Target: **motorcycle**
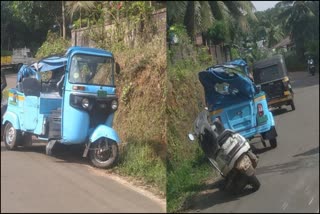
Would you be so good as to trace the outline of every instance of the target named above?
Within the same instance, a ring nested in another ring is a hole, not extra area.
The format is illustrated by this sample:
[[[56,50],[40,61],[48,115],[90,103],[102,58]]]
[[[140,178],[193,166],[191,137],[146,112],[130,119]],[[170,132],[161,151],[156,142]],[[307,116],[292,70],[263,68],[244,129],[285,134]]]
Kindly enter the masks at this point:
[[[199,113],[199,114],[194,123],[194,132],[187,135],[192,142],[197,138],[201,148],[215,169],[219,172],[226,182],[224,189],[230,192],[237,194],[241,192],[248,184],[252,186],[252,191],[257,191],[260,187],[260,183],[255,174],[255,168],[257,167],[258,159],[256,155],[251,152],[249,142],[241,135],[229,129],[225,129],[221,122],[217,119],[212,122],[209,122],[209,113],[207,109]]]
[[[308,62],[308,69],[309,73],[313,76],[315,75],[315,67],[313,63],[313,62],[312,60],[309,64]]]

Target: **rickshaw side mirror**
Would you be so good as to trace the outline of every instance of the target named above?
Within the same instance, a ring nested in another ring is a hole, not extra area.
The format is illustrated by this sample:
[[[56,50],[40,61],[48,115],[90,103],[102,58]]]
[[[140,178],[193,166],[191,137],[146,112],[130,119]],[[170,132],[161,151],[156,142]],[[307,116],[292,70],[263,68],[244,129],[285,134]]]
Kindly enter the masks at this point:
[[[190,141],[194,141],[195,139],[193,134],[189,133],[188,136],[188,137]]]
[[[116,69],[115,70],[116,74],[119,74],[120,72],[120,67],[119,63],[116,62]]]
[[[256,86],[257,92],[258,93],[262,92],[261,91],[261,86],[259,85]]]

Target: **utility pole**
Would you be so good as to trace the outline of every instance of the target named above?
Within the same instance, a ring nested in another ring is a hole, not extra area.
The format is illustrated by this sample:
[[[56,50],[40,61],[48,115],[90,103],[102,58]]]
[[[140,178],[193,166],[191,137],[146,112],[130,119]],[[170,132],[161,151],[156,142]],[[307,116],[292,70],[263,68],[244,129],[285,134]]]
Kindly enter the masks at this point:
[[[65,19],[65,1],[62,1],[62,13],[63,27],[62,26],[63,30],[63,39],[66,39],[66,34]]]

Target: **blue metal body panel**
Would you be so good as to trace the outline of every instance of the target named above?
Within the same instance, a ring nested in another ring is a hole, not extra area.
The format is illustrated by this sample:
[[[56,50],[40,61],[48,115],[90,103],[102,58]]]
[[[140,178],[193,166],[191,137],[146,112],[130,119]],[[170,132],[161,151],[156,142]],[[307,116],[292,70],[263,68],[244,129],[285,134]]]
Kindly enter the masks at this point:
[[[54,110],[58,108],[61,108],[62,103],[62,99],[60,98],[46,98],[40,97],[40,112],[38,113],[46,115],[50,114],[52,110]]]
[[[70,101],[70,92],[65,90],[65,94],[64,99],[66,102],[65,101],[63,105],[62,122],[62,135],[63,143],[68,144],[76,144],[83,143],[87,139],[89,127],[90,120],[88,112],[74,108],[74,107],[70,106],[69,99]]]
[[[118,143],[120,143],[120,139],[119,139],[118,135],[115,130],[105,125],[99,125],[93,132],[90,136],[89,140],[93,143],[97,141],[99,139],[103,137],[104,138],[110,139]]]
[[[6,111],[3,117],[3,123],[2,121],[3,126],[6,122],[10,122],[13,126],[15,129],[19,130],[20,128],[19,118],[17,114],[13,112],[9,111]]]
[[[272,113],[269,111],[265,94],[266,93],[262,91],[258,93],[254,84],[247,76],[236,73],[230,75],[224,71],[224,67],[217,67],[213,66],[207,70],[199,73],[199,79],[205,89],[206,102],[209,108],[208,109],[211,114],[211,118],[213,121],[216,117],[220,117],[221,121],[225,128],[237,131],[246,138],[269,131],[275,123]],[[229,84],[229,88],[234,88],[239,91],[235,94],[222,94],[216,91],[216,84],[220,84],[225,83]],[[258,104],[261,104],[263,115],[258,115]],[[242,63],[242,60],[234,62],[237,63]]]

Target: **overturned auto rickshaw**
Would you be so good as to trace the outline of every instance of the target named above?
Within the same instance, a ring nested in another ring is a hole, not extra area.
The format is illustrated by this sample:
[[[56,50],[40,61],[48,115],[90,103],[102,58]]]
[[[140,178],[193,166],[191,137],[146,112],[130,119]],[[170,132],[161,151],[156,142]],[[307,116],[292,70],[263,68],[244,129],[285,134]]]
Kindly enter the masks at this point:
[[[67,145],[78,144],[84,144],[85,148],[83,153],[83,157],[89,156],[93,165],[100,168],[108,168],[114,165],[119,155],[118,146],[120,140],[116,131],[112,128],[113,122],[114,114],[118,107],[118,99],[116,95],[116,89],[114,77],[115,72],[119,72],[119,64],[115,62],[113,54],[107,51],[100,49],[81,47],[70,47],[63,56],[51,56],[31,65],[25,65],[20,68],[17,77],[17,83],[16,88],[9,89],[8,104],[7,109],[4,115],[2,124],[4,128],[3,142],[8,150],[13,150],[19,146],[30,146],[32,143],[32,135],[41,140],[47,141],[46,152],[49,156],[53,147],[56,143]]]
[[[277,134],[275,126],[275,122],[272,113],[269,111],[267,102],[265,92],[261,91],[246,74],[243,73],[243,67],[235,64],[229,64],[216,65],[208,68],[204,71],[199,72],[199,79],[204,88],[207,109],[210,113],[212,121],[218,119],[226,129],[230,129],[236,131],[246,138],[251,139],[260,134],[266,147],[264,140],[269,140],[271,147],[275,148],[277,145]]]

